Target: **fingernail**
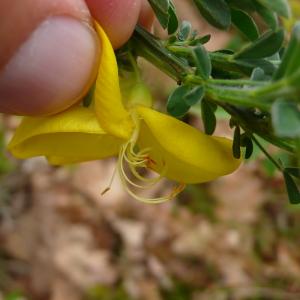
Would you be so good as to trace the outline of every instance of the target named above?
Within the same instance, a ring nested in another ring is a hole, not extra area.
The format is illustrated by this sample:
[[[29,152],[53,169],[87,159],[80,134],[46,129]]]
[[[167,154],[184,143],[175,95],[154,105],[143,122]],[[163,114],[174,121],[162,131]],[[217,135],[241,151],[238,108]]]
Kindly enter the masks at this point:
[[[26,42],[22,45],[14,56],[0,72],[0,110],[4,112],[25,115],[35,115],[55,113],[66,109],[78,101],[87,90],[95,76],[99,46],[97,37],[93,30],[83,23],[73,18],[62,16],[55,16],[46,20],[34,31]]]

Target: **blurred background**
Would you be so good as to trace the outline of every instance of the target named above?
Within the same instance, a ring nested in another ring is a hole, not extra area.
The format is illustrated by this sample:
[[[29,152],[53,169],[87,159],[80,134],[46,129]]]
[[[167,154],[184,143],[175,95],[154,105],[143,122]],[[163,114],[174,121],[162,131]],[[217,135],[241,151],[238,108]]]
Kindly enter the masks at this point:
[[[5,151],[5,145],[19,122],[19,118],[1,115],[0,120],[0,300],[129,300],[133,299],[150,300],[201,300],[300,299],[300,207],[288,205],[282,178],[259,151],[235,173],[211,183],[188,187],[177,199],[165,204],[152,206],[138,203],[125,193],[117,177],[110,192],[101,197],[101,192],[108,184],[115,165],[115,159],[98,162],[93,162],[65,168],[55,168],[48,165],[44,159],[38,158],[25,161],[15,161]],[[224,47],[239,45],[240,39],[233,33],[218,32],[203,22],[188,0],[177,0],[176,4],[181,18],[190,20],[201,35],[212,33],[212,39],[207,46],[210,51]],[[163,107],[169,93],[174,87],[174,83],[145,62],[141,62],[145,79],[157,100],[156,105]],[[217,134],[232,135],[227,126],[226,115],[220,112]],[[194,111],[188,119],[194,126],[201,127],[199,112]],[[165,186],[161,185],[152,191],[153,196],[164,193]],[[287,155],[274,149],[268,149],[283,160],[288,159]],[[299,10],[299,4],[294,0],[294,8]],[[161,34],[157,25],[156,33]]]

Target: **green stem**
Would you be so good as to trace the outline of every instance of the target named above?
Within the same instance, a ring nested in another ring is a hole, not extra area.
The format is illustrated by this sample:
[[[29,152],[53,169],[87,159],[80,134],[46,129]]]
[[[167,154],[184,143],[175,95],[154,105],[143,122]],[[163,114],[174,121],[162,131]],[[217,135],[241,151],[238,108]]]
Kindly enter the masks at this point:
[[[288,86],[288,83],[286,79],[282,79],[284,80],[277,81],[273,83],[266,85],[268,86],[262,87],[257,89],[252,92],[253,96],[258,97],[273,94],[278,91],[283,89]]]
[[[252,111],[248,111],[242,108],[239,108],[228,104],[220,103],[219,104],[226,112],[237,120],[239,124],[243,129],[246,132],[252,135],[254,133],[270,143],[276,146],[289,152],[294,153],[295,147],[289,143],[283,140],[278,138],[271,133],[270,125],[268,121],[263,121],[258,119],[254,116]]]
[[[251,90],[247,89],[240,89],[231,86],[231,88],[227,87],[222,88],[222,86],[218,86],[214,84],[217,80],[214,79],[204,80],[201,77],[188,74],[184,80],[184,83],[192,84],[201,85],[205,86],[206,92],[208,96],[214,100],[226,102],[230,104],[239,105],[250,107],[255,107],[259,108],[263,110],[268,110],[270,107],[270,103],[262,101],[257,101],[258,98],[251,96]]]
[[[210,78],[209,83],[213,84],[217,84],[227,86],[241,86],[245,85],[252,86],[260,86],[268,84],[265,82],[255,81],[249,80],[231,79],[211,79]]]
[[[253,87],[252,86],[256,87],[257,86],[265,85],[268,83],[264,82],[254,81],[250,80],[232,79],[215,79],[211,78],[206,81],[206,82],[212,85],[216,85],[227,86],[234,88],[234,87],[238,87],[246,85]],[[188,83],[201,84],[203,83],[203,79],[201,77],[194,75],[189,74],[184,81]]]
[[[205,85],[207,96],[218,102],[224,102],[230,104],[241,106],[245,106],[251,108],[255,107],[260,109],[264,111],[268,111],[271,107],[270,103],[261,101],[258,101],[258,99],[250,96],[246,91],[242,91],[238,89],[222,89],[222,88],[210,85]]]
[[[172,52],[180,55],[185,56],[187,57],[191,55],[191,49],[187,47],[177,46],[171,45],[173,46],[168,46],[167,49]]]
[[[177,57],[169,51],[162,46],[162,43],[151,34],[142,28],[137,26],[134,34],[131,41],[134,45],[133,49],[134,49],[137,55],[144,58],[156,66],[172,78],[180,82],[185,78],[186,74],[190,72],[190,67],[181,59]]]
[[[236,82],[249,85],[249,82],[242,80],[238,81],[220,80],[211,79],[208,81],[194,75],[193,69],[185,62],[163,46],[162,42],[141,28],[137,27],[134,35],[131,41],[133,48],[137,55],[143,57],[162,71],[178,82],[193,83],[196,85],[204,85],[207,91],[207,98],[217,103],[227,111],[232,116],[238,120],[241,127],[246,131],[252,134],[254,133],[271,143],[290,152],[295,152],[295,146],[284,140],[277,137],[272,134],[272,129],[269,120],[261,120],[254,116],[253,109],[258,108],[269,111],[271,104],[286,85],[286,82],[280,81],[268,84],[268,86],[243,89],[226,86]],[[215,53],[210,53],[213,63],[218,59],[221,63],[230,64],[229,69],[235,68],[236,63],[231,61],[231,54]],[[297,79],[300,75],[289,77],[289,85],[293,84],[296,85]],[[243,71],[238,73],[242,75]],[[244,106],[252,108],[248,109]]]
[[[139,27],[137,27],[134,35],[132,41],[134,44],[134,48],[139,56],[143,57],[178,82],[185,82],[199,84],[203,85],[204,81],[197,76],[195,76],[193,71],[189,66],[185,64],[183,60],[177,57],[171,52],[164,48],[161,42],[148,32]],[[208,91],[210,97],[218,101],[223,101],[231,104],[247,106],[248,107],[256,107],[265,110],[270,108],[270,103],[268,103],[262,98],[258,101],[259,97],[257,95],[256,90],[261,90],[262,95],[264,95],[263,89],[268,87],[253,89],[246,89],[222,88],[216,84],[230,85],[235,81],[219,80],[210,79],[207,91]],[[249,81],[242,80],[237,84],[249,84]],[[224,54],[219,54],[220,57],[226,57]],[[274,90],[275,84],[270,88]],[[216,83],[215,88],[212,83]],[[227,61],[230,59],[227,56]]]
[[[134,58],[131,52],[128,52],[128,57],[131,64],[133,68],[135,79],[138,82],[142,81],[141,80],[140,72],[139,68],[137,64],[137,62]]]
[[[258,140],[253,134],[251,137],[252,139],[255,143],[265,155],[276,167],[279,171],[283,172],[284,171],[281,165],[273,158],[261,144]]]

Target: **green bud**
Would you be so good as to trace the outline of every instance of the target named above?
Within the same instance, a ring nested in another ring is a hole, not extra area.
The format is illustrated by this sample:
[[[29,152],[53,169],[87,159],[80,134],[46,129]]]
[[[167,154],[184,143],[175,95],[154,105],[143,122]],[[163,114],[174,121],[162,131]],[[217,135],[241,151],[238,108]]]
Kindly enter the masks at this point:
[[[142,106],[151,107],[152,105],[152,96],[147,86],[144,84],[140,82],[140,83],[135,84],[130,90],[127,101],[126,100],[128,109],[138,106]]]

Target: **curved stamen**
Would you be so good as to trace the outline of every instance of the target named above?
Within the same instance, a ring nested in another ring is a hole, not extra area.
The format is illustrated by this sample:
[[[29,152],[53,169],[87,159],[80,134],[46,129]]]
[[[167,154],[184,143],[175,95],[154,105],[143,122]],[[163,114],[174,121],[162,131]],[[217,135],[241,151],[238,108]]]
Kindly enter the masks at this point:
[[[136,169],[136,168],[130,165],[129,166],[130,170],[134,176],[134,177],[143,182],[148,183],[148,186],[151,186],[155,184],[160,181],[163,177],[164,176],[160,175],[154,178],[147,178],[140,174]]]
[[[165,164],[163,169],[160,175],[154,178],[147,178],[140,174],[136,169],[137,168],[129,164],[129,166],[130,170],[135,177],[140,180],[144,182],[148,183],[149,186],[151,186],[155,184],[161,180],[163,180],[162,179],[166,173],[167,168]],[[146,164],[144,167],[144,168],[148,168]],[[149,160],[146,161],[149,162]]]
[[[178,194],[184,190],[185,186],[185,184],[180,184],[179,186],[172,191],[169,195],[162,197],[154,198],[150,198],[142,197],[137,195],[132,191],[127,187],[129,186],[124,185],[125,188],[128,193],[129,194],[135,199],[143,203],[148,204],[159,204],[164,203],[175,198]]]
[[[132,187],[145,190],[149,189],[159,183],[163,178],[167,171],[167,167],[166,164],[163,164],[163,168],[161,174],[154,178],[148,178],[140,174],[138,170],[139,168],[151,169],[151,164],[156,166],[156,162],[150,157],[151,148],[145,148],[141,150],[137,150],[137,142],[139,135],[139,120],[135,118],[136,127],[129,141],[122,146],[120,150],[118,162],[118,169],[122,183],[127,192],[135,199],[144,203],[151,204],[156,204],[165,202],[173,198],[177,195],[184,189],[185,185],[180,183],[178,186],[174,187],[170,194],[163,196],[164,197],[148,198],[138,195],[130,188]],[[141,184],[134,182],[134,178],[133,180],[129,178],[126,172],[124,162],[126,162],[129,168],[131,175],[137,180],[142,182]]]
[[[109,185],[101,192],[101,196],[105,195],[105,194],[111,190],[111,187],[113,183],[113,181],[115,177],[117,170],[117,166],[115,166],[114,169],[113,173],[110,180]]]
[[[142,159],[142,157],[139,161],[139,159],[135,159],[131,156],[129,157],[125,151],[124,156],[124,158],[127,163],[131,165],[140,166],[144,166],[146,162],[147,164],[147,159]]]
[[[123,162],[123,159],[119,159],[118,163],[119,169],[119,173],[121,178],[126,180],[124,181],[128,183],[126,184],[129,184],[137,188],[143,189],[147,189],[148,187],[149,186],[144,186],[136,183],[134,182],[130,179],[129,178],[126,173],[125,170]],[[124,154],[125,149],[124,148],[121,150],[123,153],[122,155],[121,153],[121,158],[123,156],[124,158]]]
[[[124,170],[124,166],[123,161],[124,160],[120,159],[121,167],[121,172],[125,177],[126,181],[134,186],[142,188],[149,188],[161,180],[166,171],[166,167],[164,167],[162,174],[163,175],[160,175],[155,178],[147,178],[141,175],[137,170],[137,168],[147,168],[149,163],[149,161],[153,163],[149,156],[147,152],[151,150],[150,148],[146,148],[138,152],[137,154],[133,153],[127,155],[127,150],[132,148],[134,148],[128,144],[130,143],[126,143],[122,148],[120,157],[123,157],[126,162],[127,162],[131,172],[134,177],[139,180],[148,184],[144,186],[138,185],[137,185],[130,180],[128,178],[125,171]],[[140,157],[139,157],[142,152],[144,154]],[[137,157],[133,157],[134,154]],[[141,159],[140,161],[138,160]]]
[[[121,149],[122,152],[120,156],[121,158],[123,154],[123,156],[129,167],[132,174],[137,179],[147,184],[144,185],[138,184],[132,181],[126,174],[124,164],[122,159],[120,159],[118,163],[120,164],[120,174],[125,177],[126,182],[130,184],[135,187],[143,189],[148,189],[155,184],[161,180],[163,176],[161,175],[155,178],[147,178],[138,173],[137,168],[137,167],[141,168],[145,168],[148,166],[147,165],[143,163],[142,165],[135,165],[138,163],[131,163],[126,155],[126,145]],[[146,163],[149,160],[145,160]]]

